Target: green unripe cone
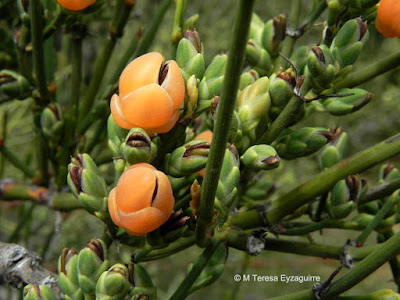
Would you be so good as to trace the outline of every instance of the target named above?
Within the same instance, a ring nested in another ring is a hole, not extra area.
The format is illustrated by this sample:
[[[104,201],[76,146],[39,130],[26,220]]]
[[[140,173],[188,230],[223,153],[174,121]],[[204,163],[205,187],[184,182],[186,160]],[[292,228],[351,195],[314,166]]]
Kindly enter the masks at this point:
[[[57,300],[57,298],[55,294],[51,289],[51,288],[45,285],[34,285],[30,284],[26,286],[25,285],[23,292],[24,297],[22,298],[25,300]]]
[[[123,300],[129,291],[131,285],[129,281],[129,274],[128,269],[125,265],[121,264],[115,264],[107,271],[102,273],[96,284],[96,290],[95,294],[97,300]]]
[[[244,165],[248,168],[258,170],[269,170],[275,168],[279,166],[280,159],[275,149],[269,145],[261,144],[263,145],[256,145],[249,148],[246,151],[240,158]]]
[[[140,128],[132,128],[128,133],[125,140],[121,145],[121,151],[124,157],[125,161],[131,165],[142,162],[150,163],[154,158],[156,154],[157,150],[157,146],[152,142],[150,138],[144,130]]]

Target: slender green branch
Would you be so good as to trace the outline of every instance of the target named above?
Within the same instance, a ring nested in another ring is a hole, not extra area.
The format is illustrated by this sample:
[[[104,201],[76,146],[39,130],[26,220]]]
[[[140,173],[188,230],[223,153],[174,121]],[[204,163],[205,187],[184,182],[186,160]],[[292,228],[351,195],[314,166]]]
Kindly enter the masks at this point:
[[[185,299],[189,290],[201,273],[206,266],[209,261],[212,257],[214,253],[217,249],[220,243],[217,239],[212,239],[201,255],[197,259],[189,273],[188,273],[175,292],[171,297],[170,300],[176,300]]]
[[[377,186],[375,186],[369,189],[365,196],[360,199],[359,198],[359,203],[366,203],[374,200],[383,198],[388,196],[398,189],[400,189],[400,179],[393,179],[393,180]]]
[[[372,220],[358,237],[356,240],[357,243],[364,244],[366,240],[369,236],[376,228],[386,216],[389,211],[393,208],[397,201],[393,201],[392,197],[388,197],[385,201],[384,205],[383,205],[375,216],[373,220]]]
[[[188,0],[176,0],[176,5],[174,21],[171,37],[172,45],[173,45],[172,52],[172,57],[175,58],[175,57],[177,46],[181,38],[183,37],[184,33],[184,29],[183,27],[185,19],[188,4]]]
[[[396,283],[398,292],[400,291],[400,265],[397,256],[393,256],[389,261],[389,263],[392,273],[394,282]],[[393,230],[391,230],[391,231],[377,236],[377,238],[378,242],[382,243],[391,238],[394,234]],[[379,239],[384,238],[381,240]]]
[[[56,15],[48,25],[44,28],[43,33],[43,39],[45,40],[49,38],[63,23],[66,18],[67,14],[66,15],[64,8],[63,10],[59,4],[57,7]]]
[[[338,81],[334,83],[335,88],[339,89],[347,87],[352,88],[368,81],[378,76],[394,69],[400,65],[400,52],[393,54],[367,66],[360,70],[353,73],[345,78]]]
[[[81,208],[81,206],[75,196],[71,193],[54,193],[50,191],[47,188],[31,185],[15,183],[11,182],[11,180],[4,179],[0,181],[0,201],[28,200],[33,202],[36,204],[47,205],[47,206],[56,210],[71,210]]]
[[[304,103],[299,97],[294,96],[285,107],[283,110],[274,121],[268,129],[259,139],[255,144],[271,144],[279,135],[282,131],[286,128],[295,120],[299,113]]]
[[[319,0],[318,3],[308,15],[307,17],[299,27],[299,28],[295,30],[295,34],[299,36],[298,37],[304,34],[304,32],[308,30],[321,15],[325,10],[327,7],[327,2],[324,0]]]
[[[285,227],[285,231],[281,233],[285,235],[303,235],[319,230],[323,229],[328,224],[329,220],[330,219],[325,219],[319,222],[314,222],[300,227],[294,228],[286,228],[286,224]]]
[[[45,64],[43,48],[43,13],[42,8],[41,1],[37,0],[31,0],[30,4],[31,26],[32,42],[34,63],[36,78],[39,90],[40,98],[37,98],[37,104],[43,107],[50,102],[50,96],[49,91],[47,87],[47,83],[45,71]]]
[[[35,176],[35,172],[34,172],[23,162],[20,159],[14,155],[15,154],[4,145],[4,141],[0,140],[0,152],[3,156],[5,158],[13,165],[18,169],[24,173],[28,178],[34,178]]]
[[[297,240],[269,238],[265,238],[265,246],[264,250],[296,254],[299,255],[311,256],[325,258],[329,258],[339,260],[343,251],[343,247],[326,245],[304,242],[300,242]],[[231,230],[228,235],[228,245],[236,249],[248,252],[248,241],[251,234],[241,231],[235,230]],[[359,261],[363,259],[371,253],[383,246],[379,245],[374,245],[370,246],[357,248],[352,246],[348,251],[348,255],[355,261]]]
[[[137,57],[146,53],[150,47],[154,40],[156,36],[156,34],[165,15],[169,7],[172,2],[172,0],[164,0],[156,15],[148,29],[146,30],[141,42],[135,53],[135,57]]]
[[[330,190],[336,182],[349,176],[362,172],[370,167],[380,163],[387,159],[400,153],[400,133],[384,141],[354,155],[325,170],[307,182],[302,184],[291,191],[272,201],[265,216],[270,224],[275,224],[285,216],[293,212],[298,208],[318,196]],[[246,212],[232,216],[231,223],[244,229],[258,227],[266,225],[260,213],[255,210],[251,210]]]
[[[207,162],[205,175],[202,187],[202,193],[196,230],[197,244],[204,246],[206,243],[206,233],[209,223],[211,222],[214,209],[214,201],[223,158],[227,144],[229,131],[225,129],[230,128],[232,116],[236,101],[236,98],[240,75],[243,67],[244,53],[248,35],[254,0],[244,1],[246,0],[240,0],[234,27],[232,44],[229,53],[219,105],[213,132],[213,138],[210,149],[210,155]]]
[[[88,114],[92,107],[96,99],[97,94],[110,58],[119,37],[122,35],[123,29],[128,21],[129,15],[132,9],[132,5],[126,5],[124,1],[119,0],[117,2],[111,24],[109,35],[109,39],[107,39],[104,45],[101,53],[96,60],[94,68],[94,73],[89,84],[89,86],[84,98],[80,105],[79,120],[81,120]]]
[[[300,15],[301,0],[296,0],[291,2],[291,8],[289,18],[289,25],[294,29],[297,25],[298,26]],[[294,37],[287,36],[283,43],[282,47],[281,52],[285,57],[290,57],[293,51],[294,46],[297,39],[298,38]],[[288,64],[289,63],[280,56],[276,59],[275,66],[275,70],[279,70],[279,68],[281,68],[286,69]]]
[[[8,240],[9,243],[17,242],[20,238],[19,239],[22,229],[23,231],[24,227],[29,226],[29,222],[28,222],[32,217],[33,212],[35,207],[33,203],[28,206],[30,207],[24,206],[22,213],[21,211],[21,213],[17,226],[9,237]]]
[[[71,96],[69,106],[68,106],[70,110],[70,114],[75,120],[79,112],[79,103],[81,87],[82,77],[82,38],[81,27],[82,26],[78,25],[71,34],[71,63],[72,67],[71,80]]]
[[[134,255],[134,261],[135,263],[154,260],[160,259],[175,254],[192,246],[195,244],[195,236],[191,236],[193,237],[186,238],[182,238],[173,243],[166,247],[161,249],[156,249],[148,251],[147,252],[147,248],[144,253],[139,252],[138,255]]]
[[[18,64],[19,70],[22,75],[32,84],[36,81],[33,79],[32,72],[32,56],[30,51],[27,51],[27,47],[30,41],[31,32],[29,27],[25,24],[22,24],[20,29],[19,34],[16,38],[16,44]]]

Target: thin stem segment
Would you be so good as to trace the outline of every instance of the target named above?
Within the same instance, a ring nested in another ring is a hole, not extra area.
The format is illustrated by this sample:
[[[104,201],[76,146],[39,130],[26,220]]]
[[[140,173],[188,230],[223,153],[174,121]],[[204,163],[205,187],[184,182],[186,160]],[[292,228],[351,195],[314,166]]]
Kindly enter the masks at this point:
[[[293,212],[298,208],[318,196],[328,191],[340,180],[352,175],[362,172],[370,167],[380,163],[391,157],[400,153],[400,133],[390,138],[352,156],[325,170],[307,182],[302,184],[291,191],[271,202],[266,214],[253,210],[232,216],[232,224],[240,227],[244,229],[249,228],[253,228],[267,225],[263,219],[267,220],[269,224],[275,224],[283,218]]]
[[[245,48],[247,41],[254,0],[244,1],[246,0],[240,0],[238,9],[234,26],[234,30],[232,44],[230,49],[224,77],[224,81],[213,133],[213,139],[211,145],[209,158],[206,167],[206,172],[202,186],[202,193],[196,231],[197,244],[201,246],[205,245],[207,241],[206,234],[208,226],[212,220],[214,209],[214,201],[223,159],[228,140],[229,131],[225,129],[230,128],[233,112],[235,105],[239,81],[243,66]]]

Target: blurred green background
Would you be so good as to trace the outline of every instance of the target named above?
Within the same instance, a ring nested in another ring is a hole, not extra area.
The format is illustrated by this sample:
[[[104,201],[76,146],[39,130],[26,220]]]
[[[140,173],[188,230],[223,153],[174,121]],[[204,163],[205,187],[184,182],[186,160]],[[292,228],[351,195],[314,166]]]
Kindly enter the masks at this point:
[[[43,256],[43,265],[56,272],[56,261],[64,246],[80,249],[93,237],[100,237],[103,225],[97,219],[83,211],[75,211],[69,214],[57,212],[28,203],[0,202],[0,240],[17,242]],[[187,299],[233,299],[256,300],[281,295],[311,287],[313,283],[291,283],[247,282],[237,283],[232,279],[235,274],[254,274],[270,276],[291,275],[314,275],[326,279],[339,263],[331,260],[271,252],[267,251],[256,257],[247,258],[238,251],[231,249],[224,273],[218,282],[192,295]],[[315,126],[324,127],[341,126],[349,135],[351,143],[349,153],[355,153],[398,132],[400,128],[400,88],[400,70],[396,69],[361,86],[374,94],[372,101],[359,111],[345,117],[335,117],[325,113],[314,113],[311,117],[295,126]],[[200,18],[196,28],[204,43],[206,61],[210,62],[213,56],[228,50],[236,1],[222,0],[197,1],[189,1],[187,17],[198,13]],[[4,116],[7,115],[7,124],[6,139],[7,145],[29,164],[31,160],[30,146],[33,140],[31,102],[12,102],[0,105],[0,124],[4,124]],[[178,254],[158,261],[147,263],[146,266],[159,290],[159,299],[164,299],[173,292],[183,277],[187,266],[201,253],[201,249],[195,247]],[[271,180],[277,181],[278,187],[277,195],[294,187],[311,177],[319,171],[313,156],[283,163],[279,169],[270,172]],[[120,54],[125,49],[140,25],[146,29],[162,1],[143,1],[139,0],[123,37],[119,43],[110,64],[112,66]],[[396,39],[387,39],[378,34],[370,23],[370,39],[355,68],[360,69],[378,59],[400,50],[400,41]],[[85,81],[89,78],[93,62],[107,33],[107,23],[101,21],[106,13],[87,17],[97,19],[88,29],[89,37],[84,41],[85,71]],[[348,293],[355,294],[372,292],[382,288],[395,288],[389,267],[385,265],[369,278]],[[151,50],[161,52],[168,58],[172,50],[170,41],[174,12],[173,4],[168,11]],[[260,1],[255,2],[255,11],[264,22],[282,12],[288,16],[292,1]],[[323,235],[317,232],[312,235],[315,241],[332,245],[343,245],[347,239],[357,236],[355,232],[340,232],[333,230],[323,230]],[[54,56],[60,70],[55,76],[61,90],[70,72],[65,51]],[[323,29],[322,25],[312,27],[295,46],[318,44]],[[7,178],[24,179],[19,171],[5,162],[3,174]],[[18,299],[18,293],[4,285],[0,285],[0,299]],[[126,263],[133,250],[122,246],[120,255],[115,254],[115,247],[112,246],[115,258],[121,256]],[[363,177],[375,183],[377,176],[377,167],[363,173]],[[9,21],[13,14],[7,15],[4,11],[1,15],[0,23],[13,30],[13,25]],[[311,8],[312,1],[303,0],[300,19],[307,15]],[[33,208],[33,218],[26,220],[23,227],[18,229],[19,222]],[[66,39],[60,39],[57,43],[56,48],[65,49],[68,45]],[[18,240],[14,239],[12,234],[19,230]],[[393,158],[392,162],[399,166],[399,159]],[[376,242],[372,236],[367,244]],[[10,7],[15,4],[10,0]],[[307,240],[299,236],[299,240]]]

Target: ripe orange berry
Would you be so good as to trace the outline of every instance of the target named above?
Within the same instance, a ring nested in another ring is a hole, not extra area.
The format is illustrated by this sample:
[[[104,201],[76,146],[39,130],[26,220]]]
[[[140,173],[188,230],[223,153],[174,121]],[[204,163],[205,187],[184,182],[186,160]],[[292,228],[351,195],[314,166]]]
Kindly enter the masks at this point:
[[[108,204],[109,212],[113,221],[116,225],[125,229],[128,234],[139,236],[143,235],[156,229],[166,222],[169,218],[172,212],[174,204],[174,199],[171,185],[166,175],[152,166],[146,163],[139,163],[132,166],[125,171],[120,178],[116,187],[109,193]]]
[[[57,0],[58,3],[65,8],[69,10],[75,11],[79,11],[85,9],[96,2],[96,0]]]
[[[213,135],[212,131],[208,130],[206,130],[195,137],[194,140],[203,139],[207,141],[207,142],[211,144]],[[205,168],[197,172],[198,175],[202,177],[204,177],[206,168],[205,170]]]
[[[115,94],[111,100],[111,112],[115,122],[121,127],[126,129],[130,129],[134,127],[140,127],[148,131],[152,131],[158,133],[164,133],[172,129],[179,117],[179,113],[178,109],[184,99],[185,93],[184,81],[179,68],[176,62],[172,60],[165,62],[163,56],[159,53],[153,52],[141,56],[132,61],[124,70],[120,76],[119,87],[119,96]]]
[[[377,16],[375,21],[375,25],[378,31],[383,35],[390,38],[396,37],[400,38],[400,0],[381,0],[379,4],[378,9]]]

